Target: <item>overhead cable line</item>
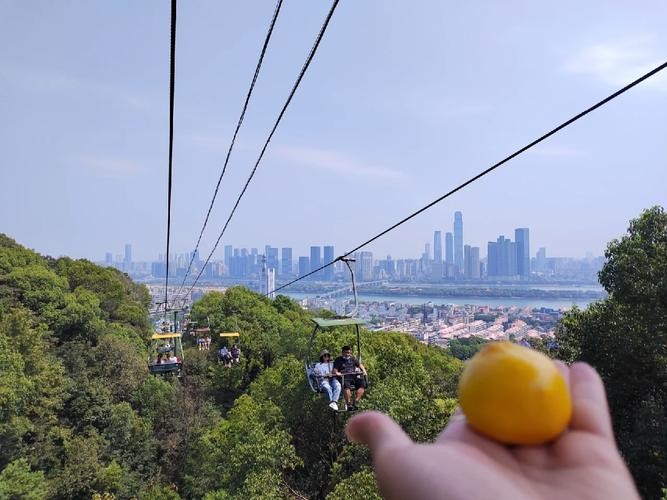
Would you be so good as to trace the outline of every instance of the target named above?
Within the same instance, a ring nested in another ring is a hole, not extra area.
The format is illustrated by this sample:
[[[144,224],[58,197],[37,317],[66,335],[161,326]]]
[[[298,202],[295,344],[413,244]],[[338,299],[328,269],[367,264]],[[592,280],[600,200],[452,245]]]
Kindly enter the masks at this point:
[[[307,58],[277,119],[256,161],[253,169],[236,201],[232,210],[214,246],[187,293],[190,293],[198,281],[216,249],[230,222],[257,169],[273,136],[300,84],[318,48],[335,10],[340,0],[334,0]]]
[[[322,270],[359,250],[435,205],[498,168],[563,129],[595,110],[601,107],[632,88],[663,70],[667,67],[667,61],[605,98],[590,107],[567,120],[540,137],[483,171],[434,200],[356,247],[348,252],[312,271],[269,292],[264,296],[268,296]]]
[[[176,28],[177,0],[171,0],[171,25],[170,48],[170,91],[169,114],[169,142],[168,165],[167,221],[166,238],[166,265],[165,288],[165,317],[167,313],[168,293],[169,267],[170,234],[171,214],[172,182],[173,138],[174,133],[174,106],[175,84],[175,62]]]
[[[263,61],[276,21],[282,5],[283,0],[278,0],[276,5],[274,11],[254,73],[249,89],[230,144],[228,149],[222,170],[219,177],[203,224],[194,250],[191,256],[189,264],[182,282],[176,295],[180,293],[192,268],[192,265],[206,227],[220,187],[223,178],[225,174],[233,147],[244,118],[249,102],[251,96],[261,68]]]

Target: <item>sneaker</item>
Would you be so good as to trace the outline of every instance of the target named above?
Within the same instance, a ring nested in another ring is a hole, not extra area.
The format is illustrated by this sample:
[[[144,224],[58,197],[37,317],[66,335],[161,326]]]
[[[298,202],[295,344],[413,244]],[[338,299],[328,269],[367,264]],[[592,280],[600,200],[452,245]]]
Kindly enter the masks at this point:
[[[332,401],[333,402],[330,402],[328,406],[333,410],[336,411],[338,411],[338,406],[336,402]]]
[[[349,405],[346,403],[344,405],[344,411],[347,411],[351,409],[351,406],[347,406]]]

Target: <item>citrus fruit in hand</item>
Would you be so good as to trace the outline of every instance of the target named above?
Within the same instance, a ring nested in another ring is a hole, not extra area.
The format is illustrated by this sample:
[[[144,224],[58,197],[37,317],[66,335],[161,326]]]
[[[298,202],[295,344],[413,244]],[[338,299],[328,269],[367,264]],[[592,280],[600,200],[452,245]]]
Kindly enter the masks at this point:
[[[537,351],[508,342],[493,342],[485,345],[466,365],[460,379],[458,391],[460,404],[469,425],[478,432],[504,444],[534,445],[547,443],[557,437],[568,425],[572,412],[572,405],[567,383],[554,362]]]

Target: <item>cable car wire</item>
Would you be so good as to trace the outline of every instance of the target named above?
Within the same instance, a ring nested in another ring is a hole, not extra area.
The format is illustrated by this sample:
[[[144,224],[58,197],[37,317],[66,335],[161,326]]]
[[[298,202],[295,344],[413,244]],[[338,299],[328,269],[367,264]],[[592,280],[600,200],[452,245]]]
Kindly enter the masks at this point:
[[[284,0],[278,0],[273,14],[255,70],[249,89],[230,144],[225,159],[222,170],[219,177],[203,224],[194,250],[190,259],[189,264],[182,282],[176,295],[180,293],[183,288],[192,268],[192,265],[206,227],[220,187],[223,178],[225,174],[233,147],[244,118],[255,84],[257,80],[270,39],[279,13]]]
[[[299,86],[309,66],[313,59],[338,4],[340,0],[334,0],[307,58],[298,76],[286,101],[282,108],[272,129],[268,136],[262,149],[256,161],[253,169],[236,201],[232,210],[223,228],[206,260],[195,279],[191,285],[187,293],[190,293],[203,273],[203,271],[210,260],[235,213],[238,206],[257,170],[267,148]]]
[[[165,288],[165,317],[167,312],[168,294],[169,268],[170,232],[171,214],[173,155],[174,117],[175,74],[175,62],[176,28],[177,0],[171,0],[171,24],[170,47],[170,91],[169,114],[169,144],[168,163],[167,216],[166,241],[166,265]]]
[[[493,171],[548,138],[575,122],[586,115],[608,103],[617,97],[658,73],[667,67],[666,61],[619,90],[562,123],[548,132],[481,172],[396,223],[330,262],[298,278],[269,292],[264,296],[268,296],[324,269],[359,250],[408,221]]]

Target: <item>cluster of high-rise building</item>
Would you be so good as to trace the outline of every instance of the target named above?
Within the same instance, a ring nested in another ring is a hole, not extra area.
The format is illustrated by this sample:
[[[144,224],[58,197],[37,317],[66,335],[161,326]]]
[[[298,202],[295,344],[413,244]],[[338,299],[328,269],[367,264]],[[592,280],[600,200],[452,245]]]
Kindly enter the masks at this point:
[[[527,280],[533,272],[543,276],[560,276],[570,278],[594,276],[599,263],[591,257],[581,261],[562,258],[547,258],[545,248],[540,248],[534,258],[530,258],[530,233],[528,228],[515,228],[514,241],[503,234],[487,244],[487,255],[483,258],[480,247],[465,244],[463,214],[458,210],[454,215],[451,231],[434,230],[432,246],[428,241],[420,258],[394,259],[389,255],[383,259],[374,259],[372,251],[360,251],[353,254],[355,276],[360,281],[386,280],[407,281],[510,280]],[[169,275],[175,277],[184,277],[192,261],[191,273],[200,273],[207,280],[227,279],[238,280],[285,281],[308,275],[309,281],[330,281],[347,279],[347,267],[341,262],[324,267],[336,259],[333,245],[311,246],[307,255],[296,255],[292,247],[274,247],[267,244],[261,252],[258,248],[236,248],[232,245],[225,245],[223,260],[213,260],[204,265],[197,252],[169,255]],[[133,262],[131,244],[125,244],[125,253],[114,258],[109,251],[105,256],[105,264],[142,277],[163,278],[168,270],[165,255],[160,255],[157,261],[150,263]]]
[[[459,279],[478,280],[486,277],[502,279],[527,279],[530,275],[529,228],[515,228],[515,243],[501,235],[496,242],[489,242],[486,263],[481,259],[479,247],[464,244],[463,227],[463,214],[458,210],[454,215],[453,232],[445,232],[445,248],[443,257],[442,236],[442,231],[434,231],[433,256],[431,260],[429,253],[429,244],[427,243],[422,257],[423,263],[423,272],[430,275],[434,280],[447,279]]]
[[[132,248],[131,244],[125,244],[124,251],[124,255],[118,255],[114,256],[112,252],[106,252],[104,262],[106,266],[115,267],[126,272],[130,272],[132,269]]]
[[[310,255],[300,256],[295,260],[292,247],[279,248],[266,245],[263,254],[259,254],[258,248],[235,248],[231,245],[225,245],[224,250],[224,264],[226,271],[225,275],[232,278],[250,278],[260,273],[263,267],[263,258],[266,258],[266,269],[272,269],[279,278],[293,278],[314,272],[312,279],[328,281],[334,279],[334,266],[329,266],[317,272],[320,267],[335,260],[334,246],[310,246]]]

